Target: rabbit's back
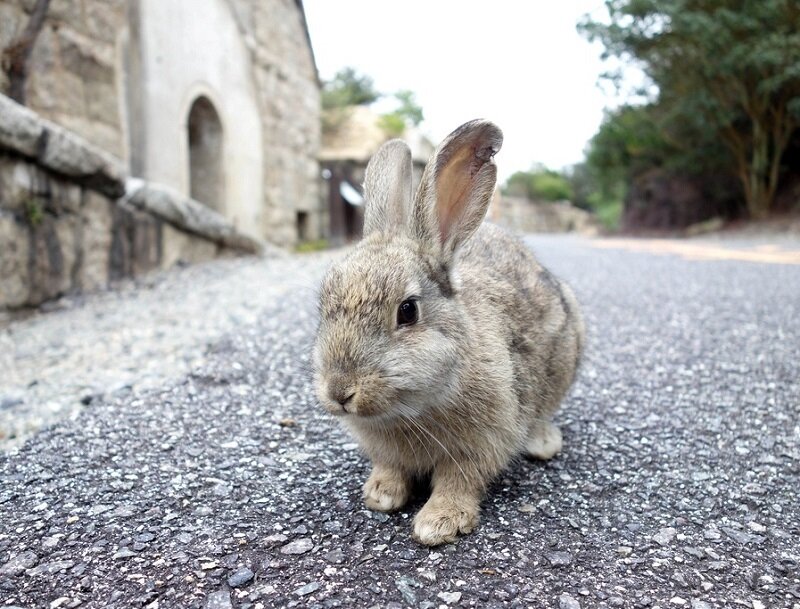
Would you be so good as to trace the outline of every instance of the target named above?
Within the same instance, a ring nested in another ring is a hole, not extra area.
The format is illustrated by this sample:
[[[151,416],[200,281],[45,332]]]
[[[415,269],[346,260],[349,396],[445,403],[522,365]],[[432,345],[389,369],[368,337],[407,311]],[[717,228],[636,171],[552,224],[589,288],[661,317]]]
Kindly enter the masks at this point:
[[[464,305],[471,315],[500,331],[510,354],[514,368],[515,390],[521,407],[530,420],[549,417],[555,411],[574,378],[583,349],[584,328],[579,306],[570,288],[554,276],[536,260],[533,254],[520,240],[493,224],[484,223],[464,245],[459,254],[457,268]]]

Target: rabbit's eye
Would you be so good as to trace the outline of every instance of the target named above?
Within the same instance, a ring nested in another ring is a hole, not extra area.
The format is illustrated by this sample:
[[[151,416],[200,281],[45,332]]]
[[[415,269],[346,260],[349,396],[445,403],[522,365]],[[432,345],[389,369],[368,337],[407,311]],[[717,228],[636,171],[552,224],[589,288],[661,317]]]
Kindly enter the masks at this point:
[[[399,305],[397,313],[397,322],[398,326],[404,326],[411,325],[417,322],[418,318],[418,308],[416,303],[412,298],[404,301]]]

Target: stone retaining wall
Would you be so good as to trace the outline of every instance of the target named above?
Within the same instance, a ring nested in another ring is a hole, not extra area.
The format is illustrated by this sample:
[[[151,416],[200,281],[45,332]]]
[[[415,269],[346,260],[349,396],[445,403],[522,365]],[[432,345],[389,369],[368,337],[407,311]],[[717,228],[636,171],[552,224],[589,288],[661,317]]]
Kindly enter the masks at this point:
[[[187,263],[210,259],[224,251],[256,253],[263,251],[264,244],[239,233],[220,215],[199,203],[183,197],[169,189],[126,177],[121,161],[91,145],[72,133],[42,118],[0,94],[0,310],[34,306],[61,295],[106,287],[112,280],[137,276],[156,269],[167,268],[180,262]]]
[[[192,103],[202,96],[210,100],[222,126],[220,161],[225,204],[217,209],[246,233],[289,248],[298,243],[301,223],[307,240],[323,238],[327,225],[323,223],[326,205],[319,192],[320,87],[301,0],[51,0],[40,29],[31,41],[23,90],[25,106],[122,160],[126,168],[134,174],[191,195],[189,120]],[[35,0],[0,0],[0,93],[10,94],[11,83],[6,66],[24,39],[36,4]]]
[[[525,198],[501,195],[496,197],[489,212],[491,220],[520,232],[540,233],[578,232],[585,234],[596,234],[600,228],[600,224],[594,215],[582,209],[576,207],[567,201],[547,203],[531,201]]]

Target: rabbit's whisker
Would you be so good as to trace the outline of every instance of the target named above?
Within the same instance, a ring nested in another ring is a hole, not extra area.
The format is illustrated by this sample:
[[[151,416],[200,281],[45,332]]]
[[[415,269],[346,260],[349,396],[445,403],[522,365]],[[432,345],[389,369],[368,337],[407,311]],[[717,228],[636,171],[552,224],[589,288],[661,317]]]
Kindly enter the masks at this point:
[[[409,420],[416,428],[428,436],[438,444],[453,463],[458,469],[467,483],[470,482],[466,474],[460,465],[443,443],[418,420],[410,419]]]
[[[451,441],[453,441],[455,445],[459,445],[462,441],[461,438],[463,434],[459,435],[440,422],[428,417],[427,422],[437,428],[435,429],[449,437]],[[473,468],[474,471],[480,471],[474,460],[467,451],[462,453]]]
[[[422,437],[412,428],[413,422],[411,418],[401,412],[399,414],[401,423],[405,425],[408,430],[414,435],[418,442],[423,448],[427,454],[429,459],[429,463],[433,463],[434,461],[433,457],[423,437]]]

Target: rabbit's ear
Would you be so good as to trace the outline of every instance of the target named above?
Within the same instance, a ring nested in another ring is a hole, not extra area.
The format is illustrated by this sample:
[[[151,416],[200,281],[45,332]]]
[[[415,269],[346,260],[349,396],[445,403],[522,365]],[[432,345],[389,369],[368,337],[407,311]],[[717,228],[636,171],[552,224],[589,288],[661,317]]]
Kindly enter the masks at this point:
[[[483,220],[494,192],[497,169],[492,157],[500,149],[503,139],[502,131],[493,123],[483,120],[474,120],[463,125],[450,134],[442,143],[426,166],[413,206],[412,235],[419,240],[432,246],[442,255],[444,263],[449,263],[457,246],[473,234]]]
[[[412,158],[409,146],[400,140],[392,140],[382,145],[371,159],[366,168],[364,182],[365,202],[364,237],[374,232],[395,233],[406,232],[412,194]]]

